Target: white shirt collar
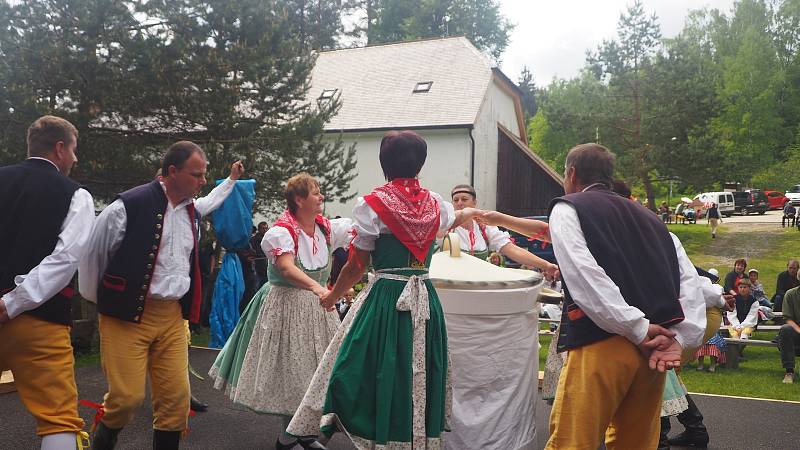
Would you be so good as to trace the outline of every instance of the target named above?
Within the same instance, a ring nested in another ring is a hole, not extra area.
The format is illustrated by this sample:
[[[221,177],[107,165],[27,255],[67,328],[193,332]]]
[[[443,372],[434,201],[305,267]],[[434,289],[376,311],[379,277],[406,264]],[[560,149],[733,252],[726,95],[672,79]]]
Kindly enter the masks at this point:
[[[590,189],[596,186],[599,186],[604,184],[599,182],[598,183],[594,183],[584,188],[581,192],[585,192]]]
[[[194,201],[194,199],[192,198],[188,198],[173,207],[173,209],[178,209],[185,206]],[[166,195],[166,187],[164,182],[163,181],[159,181],[160,184]],[[169,199],[168,200],[168,204],[170,204]]]
[[[60,173],[60,171],[54,162],[48,159],[40,157],[30,157],[26,159],[33,159],[46,161],[54,166]]]

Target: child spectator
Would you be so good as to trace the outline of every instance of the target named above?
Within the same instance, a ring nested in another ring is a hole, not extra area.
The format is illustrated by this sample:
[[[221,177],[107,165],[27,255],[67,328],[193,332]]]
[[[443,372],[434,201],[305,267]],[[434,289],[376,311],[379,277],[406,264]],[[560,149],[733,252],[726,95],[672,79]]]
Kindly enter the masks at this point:
[[[735,298],[735,310],[727,313],[727,318],[731,325],[730,330],[731,337],[743,339],[748,339],[757,323],[758,319],[758,303],[751,293],[751,284],[749,279],[741,279],[738,283],[738,293]]]
[[[698,365],[696,369],[698,371],[704,370],[704,357],[709,355],[710,363],[708,370],[710,372],[715,372],[717,364],[725,364],[726,360],[726,344],[724,339],[718,331],[702,346],[697,351],[695,355],[698,359]]]
[[[750,281],[751,285],[751,293],[758,303],[762,306],[770,308],[773,306],[769,301],[765,293],[763,284],[758,281],[759,275],[758,270],[754,269],[750,269],[748,272],[748,277]]]

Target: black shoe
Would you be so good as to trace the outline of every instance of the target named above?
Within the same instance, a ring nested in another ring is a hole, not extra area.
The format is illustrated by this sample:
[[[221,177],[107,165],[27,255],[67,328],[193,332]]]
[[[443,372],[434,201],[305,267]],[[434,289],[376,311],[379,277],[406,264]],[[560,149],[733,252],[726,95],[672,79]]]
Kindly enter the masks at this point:
[[[327,448],[314,438],[301,438],[297,441],[304,449],[319,450],[327,450]]]
[[[300,442],[296,439],[288,444],[285,444],[281,443],[279,439],[277,441],[276,439],[275,449],[278,450],[289,450],[293,448]]]
[[[118,429],[109,428],[101,422],[97,426],[93,437],[91,446],[92,450],[113,450],[117,442],[118,435],[122,428]]]
[[[679,446],[701,448],[707,448],[709,440],[708,434],[693,433],[689,432],[684,432],[674,437],[667,440],[670,445]]]
[[[181,432],[179,431],[172,431],[154,430],[153,441],[153,450],[178,450]]]
[[[668,434],[670,430],[671,426],[670,419],[669,417],[661,417],[660,431],[659,441],[658,443],[657,450],[670,450],[670,446],[668,440]]]
[[[206,412],[208,408],[208,404],[205,403],[197,399],[193,396],[191,396],[190,407],[190,408],[196,412]]]

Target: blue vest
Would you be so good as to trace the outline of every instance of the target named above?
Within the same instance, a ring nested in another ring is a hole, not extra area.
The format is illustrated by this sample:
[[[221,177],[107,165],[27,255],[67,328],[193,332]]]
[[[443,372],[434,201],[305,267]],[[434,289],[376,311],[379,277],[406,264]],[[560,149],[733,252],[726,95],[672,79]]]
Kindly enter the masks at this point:
[[[619,289],[626,303],[641,310],[651,323],[669,327],[685,319],[679,300],[680,286],[680,274],[675,246],[664,223],[653,213],[637,203],[618,195],[604,187],[596,187],[583,192],[570,194],[554,199],[550,206],[550,211],[559,202],[567,202],[575,207],[588,248],[599,265]],[[558,347],[558,351],[568,350],[603,340],[614,335],[598,327],[581,309],[570,293],[568,285],[564,282],[565,296]]]
[[[0,295],[13,290],[16,286],[14,280],[16,276],[27,274],[55,249],[62,226],[70,207],[73,195],[80,185],[65,176],[50,162],[36,159],[29,159],[21,163],[0,168],[0,203],[4,212],[0,217],[0,248],[4,249],[0,262]],[[67,284],[60,292],[37,308],[26,313],[54,323],[72,325],[71,300],[74,292],[71,286]]]
[[[139,323],[145,307],[145,300],[148,294],[159,250],[164,217],[168,200],[158,180],[133,188],[118,195],[125,207],[127,220],[125,235],[118,249],[106,269],[98,286],[97,296],[99,313],[127,321]],[[198,264],[190,264],[190,275],[191,280],[189,290],[180,300],[184,319],[188,319],[195,294],[201,295],[194,282],[200,280],[199,268]],[[194,262],[197,252],[197,239],[199,228],[199,214],[194,213],[195,240],[194,248],[190,257]]]

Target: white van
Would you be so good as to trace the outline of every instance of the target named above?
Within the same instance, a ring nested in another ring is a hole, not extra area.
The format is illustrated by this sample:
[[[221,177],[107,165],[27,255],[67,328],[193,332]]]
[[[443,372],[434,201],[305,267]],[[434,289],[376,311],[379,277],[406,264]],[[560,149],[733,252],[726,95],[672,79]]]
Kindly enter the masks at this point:
[[[699,194],[694,197],[694,200],[699,201],[703,203],[703,211],[704,213],[710,203],[717,203],[720,214],[726,217],[730,217],[734,213],[735,207],[733,195],[729,192],[708,192]]]

